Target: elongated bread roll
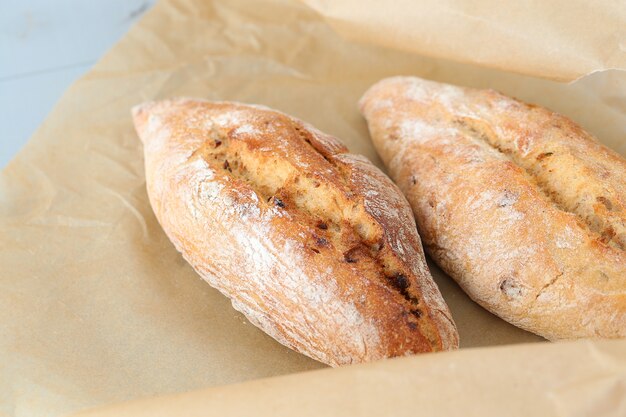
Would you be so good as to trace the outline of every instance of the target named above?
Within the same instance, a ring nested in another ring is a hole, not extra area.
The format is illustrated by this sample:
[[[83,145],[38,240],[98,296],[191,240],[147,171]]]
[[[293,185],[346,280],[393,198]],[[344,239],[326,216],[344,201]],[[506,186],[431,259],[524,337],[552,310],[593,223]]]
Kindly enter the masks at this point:
[[[366,93],[360,103],[375,145],[393,178],[407,197],[414,211],[425,246],[434,259],[478,303],[511,323],[552,340],[586,337],[626,337],[626,161],[565,117],[540,107],[526,104],[493,91],[462,88],[410,77],[397,77],[380,81]]]
[[[178,250],[203,278],[231,299],[233,306],[252,322],[280,342],[319,361],[335,366],[415,353],[450,349],[458,346],[458,335],[450,313],[428,271],[410,207],[396,186],[365,158],[349,153],[339,141],[291,117],[264,107],[186,99],[145,103],[133,110],[135,125],[144,145],[147,187],[153,209],[161,225]]]

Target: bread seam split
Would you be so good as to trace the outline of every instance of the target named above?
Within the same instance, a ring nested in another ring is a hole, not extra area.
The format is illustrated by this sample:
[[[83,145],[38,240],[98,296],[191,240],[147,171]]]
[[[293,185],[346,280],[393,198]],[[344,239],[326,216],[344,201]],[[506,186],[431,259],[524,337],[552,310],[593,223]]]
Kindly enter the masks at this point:
[[[245,145],[232,155],[225,155],[230,146],[228,135],[220,132],[213,123],[210,134],[214,136],[207,140],[207,147],[194,152],[190,157],[190,162],[195,157],[201,157],[208,165],[216,165],[209,156],[216,155],[219,162],[214,169],[219,169],[220,164],[229,177],[243,182],[255,192],[261,201],[265,201],[266,205],[276,205],[289,212],[291,210],[298,212],[298,219],[307,216],[316,216],[318,224],[322,223],[326,225],[325,229],[321,229],[309,248],[314,252],[319,253],[320,247],[333,244],[333,240],[327,241],[328,234],[344,229],[332,219],[321,213],[315,213],[292,197],[300,190],[292,190],[284,186],[289,182],[303,179],[292,165],[292,171],[285,177],[285,181],[273,191],[265,186],[259,186],[259,176],[255,177],[254,171],[239,172],[246,169],[241,160],[241,152],[245,152]],[[408,302],[409,311],[417,320],[420,327],[423,331],[432,330],[424,328],[421,318],[423,312],[418,299],[421,295],[406,276],[411,272],[396,265],[396,269],[388,256],[386,257],[380,252],[384,239],[382,231],[374,242],[367,242],[368,238],[362,233],[364,221],[355,218],[359,215],[354,213],[355,209],[363,216],[367,217],[369,223],[376,224],[376,220],[371,215],[367,213],[362,201],[353,206],[351,211],[342,210],[342,216],[347,217],[351,230],[345,233],[357,236],[360,240],[355,243],[353,247],[340,249],[348,263],[357,263],[356,259],[350,262],[350,257],[357,251],[362,255],[366,255],[379,270],[378,277],[382,285],[389,285]],[[330,156],[323,153],[313,145],[304,128],[293,122],[290,127],[294,129],[304,145],[322,157],[336,172],[336,178],[341,180],[344,187],[348,188],[349,179],[342,166]],[[347,149],[343,149],[338,153],[347,154]],[[335,246],[341,246],[341,242],[334,242]],[[341,206],[335,198],[336,206]],[[359,251],[364,246],[367,251]],[[291,201],[287,206],[286,200]],[[225,157],[220,159],[221,154]]]
[[[466,136],[478,142],[482,142],[506,158],[522,170],[528,180],[545,200],[553,204],[555,208],[565,213],[571,214],[575,216],[580,220],[579,225],[583,226],[588,235],[599,240],[603,243],[620,250],[625,250],[625,248],[617,242],[612,239],[615,235],[608,235],[609,239],[607,241],[607,235],[598,231],[592,230],[592,226],[582,214],[574,210],[570,210],[563,204],[561,196],[557,190],[551,190],[544,181],[542,181],[533,169],[523,164],[518,155],[498,144],[501,140],[495,132],[483,123],[479,123],[477,120],[466,117],[462,117],[453,119],[459,130],[466,134]],[[554,153],[549,152],[541,154],[550,156],[554,155]]]

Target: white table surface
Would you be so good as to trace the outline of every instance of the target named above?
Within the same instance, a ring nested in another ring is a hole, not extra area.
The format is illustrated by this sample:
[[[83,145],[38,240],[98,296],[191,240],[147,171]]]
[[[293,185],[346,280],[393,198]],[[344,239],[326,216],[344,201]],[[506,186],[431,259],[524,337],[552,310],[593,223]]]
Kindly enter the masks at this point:
[[[34,132],[69,85],[86,72],[108,48],[112,46],[146,10],[150,8],[156,0],[24,0],[18,1],[0,0],[0,127],[0,170],[16,154]]]

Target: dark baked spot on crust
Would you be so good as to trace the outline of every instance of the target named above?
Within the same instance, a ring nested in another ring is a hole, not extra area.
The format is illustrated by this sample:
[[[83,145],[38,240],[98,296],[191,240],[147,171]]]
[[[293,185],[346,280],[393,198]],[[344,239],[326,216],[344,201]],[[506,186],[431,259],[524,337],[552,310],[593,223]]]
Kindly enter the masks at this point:
[[[600,240],[604,243],[607,243],[612,240],[616,233],[615,233],[614,229],[610,226],[606,227],[602,230],[602,231]]]
[[[328,227],[327,223],[323,222],[324,221],[319,221],[316,226],[320,229],[323,230],[327,230],[328,228]]]
[[[626,233],[619,233],[614,239],[614,240],[616,243],[622,250],[626,250]]]
[[[326,238],[317,236],[315,236],[314,235],[316,244],[321,247],[325,247],[329,246],[329,242]]]
[[[551,152],[545,152],[540,154],[535,158],[539,161],[543,161],[542,160],[553,155],[555,153]]]
[[[387,277],[389,281],[398,292],[408,301],[412,304],[419,304],[419,300],[414,296],[410,293],[410,283],[406,275],[397,271],[396,273],[392,274]]]
[[[598,196],[597,198],[596,196],[596,201],[597,201],[605,206],[607,210],[611,211],[613,208],[613,206],[611,202],[608,198],[602,196]]]
[[[274,204],[279,207],[281,208],[285,208],[286,205],[285,205],[284,201],[277,197],[273,197]]]
[[[400,273],[396,273],[390,277],[394,286],[402,293],[406,292],[409,286],[409,283],[407,278],[404,274]]]
[[[522,296],[523,292],[521,287],[517,281],[513,276],[508,276],[501,280],[499,287],[500,290],[507,298],[512,299],[516,299]]]
[[[417,308],[411,308],[404,315],[407,321],[406,320],[407,326],[411,329],[416,329],[418,328],[418,324],[417,324],[423,316],[423,311]]]
[[[601,217],[594,214],[592,214],[587,217],[587,223],[591,231],[598,233],[602,230],[604,223],[603,219]]]
[[[344,258],[347,263],[357,263],[357,260],[349,257],[350,256],[345,255]]]
[[[371,247],[368,246],[361,243],[357,243],[357,244],[348,249],[344,251],[343,256],[343,260],[348,263],[356,263],[361,260],[365,260],[365,265],[366,269],[369,265],[379,268],[383,268],[383,265],[377,265],[375,256],[376,256]]]
[[[344,254],[344,260],[348,263],[356,263],[357,261],[357,259],[353,257],[351,252],[349,251],[345,253]]]

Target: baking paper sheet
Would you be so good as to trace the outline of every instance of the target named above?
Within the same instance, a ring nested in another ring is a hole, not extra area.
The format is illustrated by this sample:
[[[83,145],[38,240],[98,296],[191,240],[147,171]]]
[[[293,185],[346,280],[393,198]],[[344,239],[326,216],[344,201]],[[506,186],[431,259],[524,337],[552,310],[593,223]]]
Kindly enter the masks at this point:
[[[590,73],[610,69],[626,68],[626,5],[620,0],[589,1],[585,0],[529,0],[510,2],[498,0],[407,0],[382,1],[373,0],[303,0],[309,5],[320,12],[339,33],[352,39],[430,56],[477,64],[524,74],[564,81],[570,81]]]
[[[503,348],[462,349],[456,352],[382,361],[368,365],[306,373],[253,381],[241,384],[207,389],[154,399],[137,401],[82,413],[75,417],[167,417],[172,416],[201,417],[214,414],[222,417],[249,416],[298,417],[340,416],[380,417],[449,416],[479,417],[490,416],[523,417],[534,416],[620,417],[626,415],[626,366],[622,342],[578,343],[519,345]]]
[[[353,152],[365,154],[380,166],[355,103],[368,86],[383,77],[407,73],[463,85],[495,88],[513,96],[552,108],[573,118],[613,148],[626,155],[626,76],[617,71],[595,74],[571,85],[506,73],[345,40],[332,29],[317,12],[296,1],[284,0],[162,0],[86,75],[69,89],[32,139],[0,175],[0,416],[56,416],[86,408],[142,397],[184,391],[322,368],[320,364],[285,348],[247,322],[243,316],[231,308],[229,301],[202,281],[175,250],[156,222],[146,196],[141,147],[130,121],[130,107],[145,100],[183,95],[264,104],[297,116],[342,139]],[[541,340],[498,319],[470,301],[452,280],[430,265],[459,328],[462,348],[537,342]],[[375,391],[389,394],[403,368],[407,377],[433,357],[445,376],[446,354],[372,364],[375,376],[391,384],[357,385],[364,411],[378,401]],[[591,385],[594,397],[625,387],[623,369],[601,368],[602,361],[580,371],[579,378],[593,377],[598,370],[619,381],[621,386]],[[484,362],[488,372],[513,374],[526,368],[522,360]],[[559,365],[545,372],[557,380],[565,368],[577,369],[576,355],[553,354]],[[507,411],[511,394],[506,385],[493,385],[502,400],[493,406]],[[449,354],[468,367],[481,357],[480,349],[471,354]],[[537,348],[515,347],[510,355],[528,355],[526,349],[547,349],[558,353],[560,348],[542,342]],[[624,360],[626,341],[612,343],[613,359]],[[340,374],[357,381],[367,367],[341,369]],[[327,390],[335,386],[330,372],[289,377],[305,381],[313,375],[328,375]],[[245,387],[236,391],[254,404],[257,393]],[[475,400],[459,391],[454,401],[469,403]],[[399,413],[409,410],[406,403],[388,403]],[[596,349],[595,345],[584,344],[574,349]]]

